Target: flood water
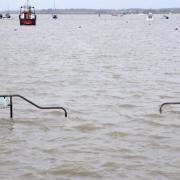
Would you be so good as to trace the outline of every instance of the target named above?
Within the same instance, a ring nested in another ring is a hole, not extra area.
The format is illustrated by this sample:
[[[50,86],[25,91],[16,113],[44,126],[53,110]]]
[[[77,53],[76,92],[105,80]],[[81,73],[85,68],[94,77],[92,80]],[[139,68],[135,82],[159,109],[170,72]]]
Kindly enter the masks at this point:
[[[46,179],[74,180],[111,179],[154,179],[180,179],[180,106],[168,106],[164,108],[164,112],[161,116],[158,111],[161,103],[171,101],[180,101],[180,59],[180,29],[175,31],[176,26],[180,28],[180,15],[171,15],[169,20],[161,19],[162,15],[155,15],[153,22],[148,22],[145,15],[129,15],[122,17],[103,16],[99,17],[95,15],[60,15],[58,20],[52,20],[50,15],[39,15],[36,27],[19,27],[18,16],[14,15],[12,20],[0,20],[0,94],[19,94],[42,106],[64,106],[68,112],[68,118],[64,117],[63,111],[51,110],[39,110],[18,98],[13,99],[14,105],[14,120],[9,119],[9,109],[0,110],[0,179],[4,180],[19,179],[35,179],[39,180]]]

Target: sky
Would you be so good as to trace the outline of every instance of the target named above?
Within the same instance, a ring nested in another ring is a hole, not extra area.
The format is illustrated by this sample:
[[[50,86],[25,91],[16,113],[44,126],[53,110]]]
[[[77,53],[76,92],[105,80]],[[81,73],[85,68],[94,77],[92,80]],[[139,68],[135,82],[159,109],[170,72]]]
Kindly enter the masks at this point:
[[[79,8],[100,9],[114,9],[133,8],[172,8],[180,7],[180,0],[55,0],[56,8],[59,9]],[[19,9],[20,6],[25,4],[26,0],[0,0],[0,10],[4,10],[8,9],[15,10]],[[31,4],[32,5],[36,7],[36,9],[44,9],[53,8],[54,0],[30,0]]]

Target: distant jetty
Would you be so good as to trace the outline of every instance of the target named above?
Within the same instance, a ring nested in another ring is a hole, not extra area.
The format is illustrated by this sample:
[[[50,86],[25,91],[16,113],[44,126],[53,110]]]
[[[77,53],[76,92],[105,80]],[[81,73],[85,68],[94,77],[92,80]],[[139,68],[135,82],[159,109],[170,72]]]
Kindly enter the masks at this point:
[[[137,9],[131,8],[133,9],[121,9],[117,10],[113,9],[54,9],[45,9],[37,10],[36,12],[39,14],[100,14],[109,14],[111,15],[112,13],[121,14],[148,14],[150,12],[154,14],[170,14],[168,13],[176,14],[180,14],[180,8],[175,8],[157,9]],[[19,12],[19,10],[15,11],[17,10],[10,11],[8,10],[8,13],[14,14],[18,14]],[[2,13],[6,13],[7,11],[2,11],[4,12],[0,12],[2,15]]]

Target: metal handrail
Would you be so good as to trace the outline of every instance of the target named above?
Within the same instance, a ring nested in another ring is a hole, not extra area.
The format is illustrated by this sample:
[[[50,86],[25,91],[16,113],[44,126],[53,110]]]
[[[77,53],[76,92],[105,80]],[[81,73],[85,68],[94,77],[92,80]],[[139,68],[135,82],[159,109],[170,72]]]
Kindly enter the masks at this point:
[[[65,108],[61,107],[43,107],[38,105],[24,97],[20,95],[15,95],[17,94],[13,95],[0,95],[0,97],[9,97],[10,99],[10,106],[9,104],[10,108],[10,118],[13,118],[13,102],[12,98],[14,97],[18,97],[29,103],[39,109],[45,110],[56,109],[60,109],[64,111],[65,115],[66,118],[67,116],[67,112]]]
[[[168,103],[163,103],[160,107],[160,108],[159,110],[161,115],[162,111],[162,110],[165,105],[175,105],[180,104],[180,102],[166,102]]]

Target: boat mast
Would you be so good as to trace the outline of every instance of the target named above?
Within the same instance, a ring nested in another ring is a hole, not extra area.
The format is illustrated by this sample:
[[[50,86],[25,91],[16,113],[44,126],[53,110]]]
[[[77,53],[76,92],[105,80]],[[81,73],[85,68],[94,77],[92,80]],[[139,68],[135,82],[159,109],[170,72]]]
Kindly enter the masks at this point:
[[[29,5],[29,0],[27,0],[27,8]]]
[[[56,1],[54,0],[54,15],[56,15]]]

